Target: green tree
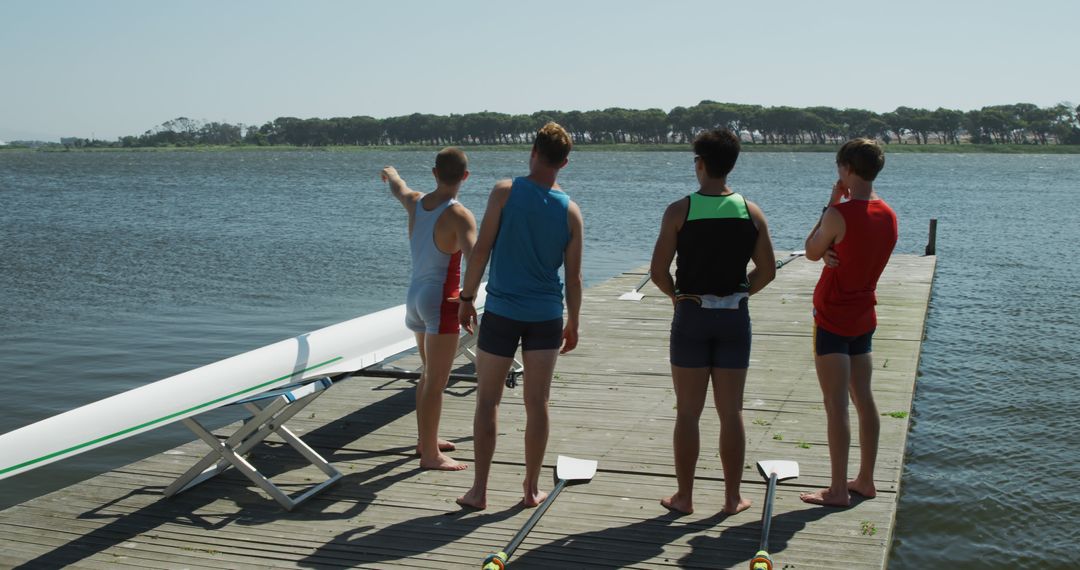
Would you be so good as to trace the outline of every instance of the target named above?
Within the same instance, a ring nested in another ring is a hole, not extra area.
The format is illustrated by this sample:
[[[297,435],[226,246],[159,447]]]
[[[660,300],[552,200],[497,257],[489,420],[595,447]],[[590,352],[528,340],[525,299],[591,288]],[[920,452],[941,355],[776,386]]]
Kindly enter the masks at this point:
[[[944,144],[959,144],[959,132],[963,126],[964,116],[962,112],[955,110],[947,109],[939,107],[932,114],[933,130],[939,133],[939,139]]]

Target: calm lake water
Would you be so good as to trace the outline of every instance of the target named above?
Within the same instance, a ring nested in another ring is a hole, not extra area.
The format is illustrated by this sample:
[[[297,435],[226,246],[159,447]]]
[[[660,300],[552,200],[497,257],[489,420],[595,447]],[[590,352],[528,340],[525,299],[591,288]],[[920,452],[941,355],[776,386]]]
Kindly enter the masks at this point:
[[[414,188],[429,190],[432,152],[251,152],[81,153],[0,152],[0,304],[1,433],[101,398],[263,345],[402,302],[409,269],[404,213],[376,177],[382,164],[395,164]],[[1080,337],[1080,289],[1074,283],[1073,247],[1080,243],[1080,224],[1072,201],[1080,189],[1080,156],[1026,155],[891,155],[876,185],[900,217],[899,253],[923,253],[929,218],[939,218],[938,265],[913,412],[891,568],[969,567],[1029,568],[1077,564],[1076,526],[1080,521],[1080,500],[1071,485],[1080,482],[1080,454],[1075,450],[1080,392],[1076,339]],[[691,153],[579,153],[559,179],[583,209],[586,221],[585,278],[593,284],[647,262],[664,205],[694,189]],[[831,154],[747,154],[741,157],[730,184],[764,208],[778,249],[799,249],[836,176]],[[0,482],[0,509],[191,439],[184,428],[171,426]],[[526,152],[473,152],[471,176],[460,199],[480,216],[493,182],[526,171]]]

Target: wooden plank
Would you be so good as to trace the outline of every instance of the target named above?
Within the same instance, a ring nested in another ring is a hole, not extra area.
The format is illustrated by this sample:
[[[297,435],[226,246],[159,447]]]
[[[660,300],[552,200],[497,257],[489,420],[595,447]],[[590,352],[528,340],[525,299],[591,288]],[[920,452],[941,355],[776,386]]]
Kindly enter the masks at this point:
[[[705,411],[701,423],[702,451],[698,466],[694,515],[676,517],[657,504],[675,489],[671,444],[675,413],[667,354],[671,304],[649,283],[640,302],[616,300],[645,274],[640,268],[586,290],[580,348],[560,359],[551,392],[552,429],[546,471],[551,471],[558,454],[599,460],[600,470],[590,484],[568,489],[518,550],[513,567],[744,568],[757,547],[761,503],[765,488],[752,464],[758,459],[797,459],[803,475],[777,489],[771,545],[780,566],[823,568],[884,568],[891,542],[909,419],[883,416],[877,473],[879,497],[844,510],[811,507],[800,502],[797,493],[829,484],[824,412],[811,356],[810,297],[821,265],[797,259],[781,270],[776,281],[750,302],[755,338],[743,405],[748,448],[742,492],[755,503],[750,511],[729,517],[717,514],[725,491],[716,445],[720,428],[713,412]],[[169,500],[159,492],[207,450],[198,440],[0,512],[0,566],[140,567],[151,568],[342,567],[387,568],[470,567],[507,543],[532,512],[517,506],[522,478],[524,413],[520,389],[506,390],[500,412],[500,438],[485,512],[462,511],[452,501],[471,485],[471,474],[421,471],[412,452],[415,444],[414,381],[358,377],[337,385],[289,425],[345,475],[342,480],[291,513],[283,511],[243,476],[232,471]],[[910,411],[934,269],[933,257],[895,256],[879,285],[879,330],[875,338],[875,393],[881,413]],[[470,462],[474,383],[459,380],[447,388],[440,434],[459,443],[455,457]],[[282,488],[294,490],[322,477],[286,446],[271,442],[252,451],[249,458]],[[852,467],[859,461],[853,437]]]

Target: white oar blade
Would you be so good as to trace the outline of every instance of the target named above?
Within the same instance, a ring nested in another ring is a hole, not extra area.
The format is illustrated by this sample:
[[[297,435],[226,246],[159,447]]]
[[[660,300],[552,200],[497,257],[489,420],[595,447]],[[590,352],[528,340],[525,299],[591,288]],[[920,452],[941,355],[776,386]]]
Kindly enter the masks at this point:
[[[640,301],[645,295],[637,291],[630,291],[620,295],[618,300]]]
[[[560,455],[557,460],[556,471],[556,478],[568,481],[584,481],[591,480],[597,471],[598,462],[594,460],[584,460]]]
[[[799,475],[799,467],[797,462],[788,460],[770,460],[766,461],[759,461],[757,465],[760,475],[767,481],[774,472],[777,476],[777,480],[780,481],[797,478]]]

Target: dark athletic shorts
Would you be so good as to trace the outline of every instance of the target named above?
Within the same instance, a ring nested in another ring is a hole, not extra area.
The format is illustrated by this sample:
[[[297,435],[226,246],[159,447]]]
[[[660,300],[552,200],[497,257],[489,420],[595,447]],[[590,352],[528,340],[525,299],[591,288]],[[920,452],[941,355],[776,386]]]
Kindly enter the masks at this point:
[[[833,333],[821,328],[814,324],[814,346],[815,354],[819,356],[838,353],[852,356],[866,354],[872,352],[872,338],[874,330],[859,336],[844,336]]]
[[[697,301],[687,299],[677,302],[671,328],[670,345],[670,361],[672,365],[689,368],[720,368],[743,369],[748,368],[751,343],[751,326],[747,299],[742,299],[738,309],[703,309]]]
[[[547,321],[529,322],[507,318],[486,310],[482,315],[477,343],[480,349],[495,355],[505,357],[514,357],[520,340],[523,351],[557,349],[562,347],[563,317]]]

